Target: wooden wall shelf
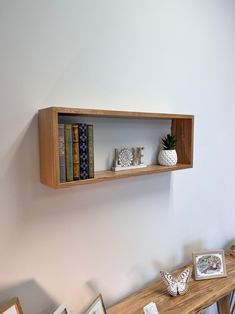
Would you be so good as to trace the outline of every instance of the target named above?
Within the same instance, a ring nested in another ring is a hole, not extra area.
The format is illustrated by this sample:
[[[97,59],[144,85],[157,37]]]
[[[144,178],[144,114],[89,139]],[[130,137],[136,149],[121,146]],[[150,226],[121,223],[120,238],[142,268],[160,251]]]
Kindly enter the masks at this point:
[[[40,172],[41,182],[46,185],[55,188],[62,188],[88,184],[92,184],[104,181],[108,181],[126,178],[130,177],[185,169],[193,167],[193,143],[194,121],[194,115],[155,113],[119,111],[88,109],[67,108],[55,107],[50,107],[39,110],[39,132],[40,154]],[[59,183],[59,164],[58,135],[58,117],[62,115],[67,116],[111,118],[134,119],[159,120],[171,120],[171,130],[172,134],[176,135],[177,141],[177,148],[178,162],[176,166],[168,167],[157,165],[150,165],[145,168],[121,171],[116,173],[110,170],[99,171],[95,172],[95,177],[91,179],[73,181],[71,182]]]

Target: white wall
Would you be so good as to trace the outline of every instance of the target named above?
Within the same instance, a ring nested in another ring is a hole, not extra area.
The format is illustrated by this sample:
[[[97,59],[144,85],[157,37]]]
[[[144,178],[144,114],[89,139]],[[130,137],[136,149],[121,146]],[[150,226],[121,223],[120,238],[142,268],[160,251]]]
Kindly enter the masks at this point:
[[[1,106],[0,125],[1,143],[0,147],[1,169],[0,246],[1,250],[0,285],[0,302],[15,294],[20,296],[25,314],[49,314],[60,302],[67,302],[73,313],[81,313],[98,292],[102,293],[107,307],[157,277],[160,269],[172,269],[191,259],[191,251],[204,248],[215,249],[226,247],[235,238],[234,223],[234,169],[235,61],[235,0],[145,0],[77,0],[63,1],[1,0],[0,5],[0,92]],[[37,120],[37,109],[57,104],[70,107],[96,108],[195,114],[195,164],[193,169],[169,174],[161,174],[57,191],[40,184]]]

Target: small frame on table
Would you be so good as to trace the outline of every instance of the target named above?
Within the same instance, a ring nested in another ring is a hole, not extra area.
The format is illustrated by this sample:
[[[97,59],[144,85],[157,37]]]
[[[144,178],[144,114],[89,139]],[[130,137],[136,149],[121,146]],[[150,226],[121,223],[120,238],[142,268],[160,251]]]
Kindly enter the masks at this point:
[[[0,314],[23,314],[20,304],[19,300],[18,298],[14,298],[12,299],[8,302],[2,306],[0,308]]]
[[[99,295],[89,307],[85,312],[84,314],[106,314],[106,310],[104,304],[103,299],[101,294],[99,294]]]
[[[66,304],[63,304],[59,306],[59,308],[52,314],[70,314],[70,310],[69,312],[68,308]]]
[[[227,276],[224,252],[223,250],[219,250],[217,251],[209,251],[197,252],[193,253],[194,272],[195,276],[195,280],[199,280],[215,278],[225,277]]]

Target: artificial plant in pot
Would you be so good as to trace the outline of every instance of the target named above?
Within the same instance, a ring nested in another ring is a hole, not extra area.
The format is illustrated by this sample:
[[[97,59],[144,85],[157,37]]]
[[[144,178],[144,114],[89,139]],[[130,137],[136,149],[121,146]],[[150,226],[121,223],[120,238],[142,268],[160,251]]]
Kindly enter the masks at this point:
[[[172,166],[176,165],[177,161],[176,144],[176,139],[175,135],[168,134],[163,138],[161,140],[161,144],[162,146],[158,156],[158,161],[160,165],[167,166]]]

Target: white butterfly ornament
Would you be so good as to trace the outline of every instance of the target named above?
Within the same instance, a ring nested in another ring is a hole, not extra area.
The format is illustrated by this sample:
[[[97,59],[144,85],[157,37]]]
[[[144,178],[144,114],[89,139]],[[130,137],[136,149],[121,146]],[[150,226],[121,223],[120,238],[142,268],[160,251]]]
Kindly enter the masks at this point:
[[[188,290],[188,282],[191,277],[192,273],[192,269],[191,268],[187,268],[182,272],[181,272],[177,279],[170,274],[169,272],[161,271],[160,270],[160,274],[164,282],[167,286],[168,287],[167,289],[170,295],[175,296],[176,296],[178,292],[180,295],[184,295]]]

